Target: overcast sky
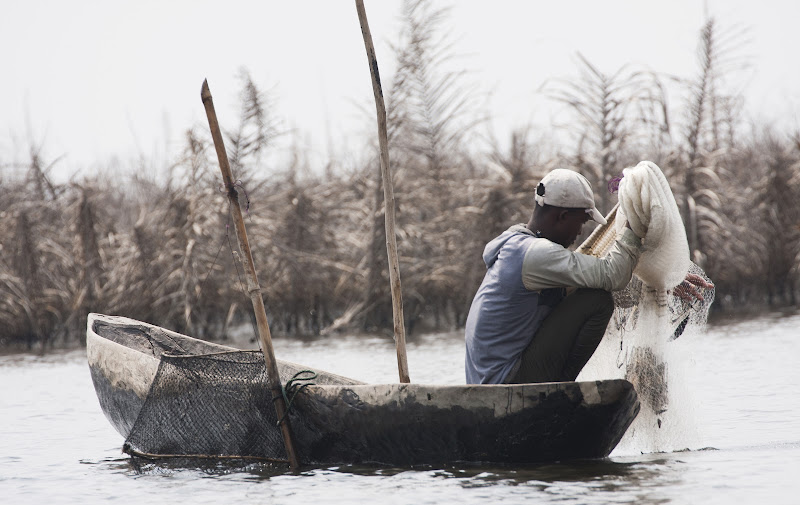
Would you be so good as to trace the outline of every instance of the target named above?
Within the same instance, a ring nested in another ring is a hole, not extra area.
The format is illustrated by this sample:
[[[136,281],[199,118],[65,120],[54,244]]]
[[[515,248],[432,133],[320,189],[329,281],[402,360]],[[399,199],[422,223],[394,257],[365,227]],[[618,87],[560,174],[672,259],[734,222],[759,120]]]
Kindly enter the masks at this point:
[[[138,156],[170,158],[181,148],[183,131],[194,124],[206,124],[199,93],[203,78],[208,78],[222,124],[234,125],[237,119],[238,69],[245,66],[261,89],[271,89],[286,127],[297,129],[321,157],[331,144],[337,154],[363,145],[365,115],[355,104],[373,106],[368,70],[354,3],[348,0],[268,1],[136,0],[1,0],[0,164],[23,158],[30,140],[43,145],[49,158],[64,155],[56,174],[90,171],[115,155],[124,161]],[[546,80],[575,75],[577,51],[607,74],[626,64],[644,65],[654,70],[687,78],[696,72],[695,51],[707,11],[718,19],[721,27],[749,27],[748,41],[741,52],[754,66],[735,83],[744,89],[749,113],[788,130],[800,126],[800,67],[794,54],[800,46],[800,2],[789,0],[669,0],[454,1],[448,28],[458,41],[454,51],[488,97],[495,132],[503,139],[511,128],[530,122],[546,124],[549,118],[538,105],[543,98],[537,91]],[[390,84],[394,66],[388,45],[399,31],[400,0],[365,0],[384,85]]]

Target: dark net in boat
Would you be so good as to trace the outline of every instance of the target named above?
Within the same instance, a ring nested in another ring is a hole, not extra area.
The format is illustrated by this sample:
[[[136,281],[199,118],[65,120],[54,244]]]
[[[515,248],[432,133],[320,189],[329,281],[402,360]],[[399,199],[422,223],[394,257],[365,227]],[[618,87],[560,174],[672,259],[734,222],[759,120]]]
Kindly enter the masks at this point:
[[[268,384],[263,355],[258,351],[239,351],[200,355],[162,355],[160,365],[147,398],[125,444],[126,453],[148,456],[238,457],[268,459],[286,461],[286,456]]]

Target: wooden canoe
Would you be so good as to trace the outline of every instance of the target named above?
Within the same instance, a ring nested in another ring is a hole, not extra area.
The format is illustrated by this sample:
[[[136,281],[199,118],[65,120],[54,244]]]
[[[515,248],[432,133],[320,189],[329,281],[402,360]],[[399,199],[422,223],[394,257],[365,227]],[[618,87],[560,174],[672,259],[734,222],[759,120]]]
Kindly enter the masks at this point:
[[[366,384],[317,369],[314,384],[299,389],[289,413],[297,452],[303,464],[322,465],[354,463],[377,463],[395,465],[483,462],[519,464],[608,456],[640,410],[635,388],[626,380],[505,385]],[[243,351],[196,339],[153,325],[122,317],[90,314],[87,329],[88,363],[101,408],[113,426],[125,439],[125,448],[131,455],[285,459],[265,377],[256,372],[226,379],[227,368],[218,368],[232,359],[251,362],[248,371],[264,363],[259,351]],[[278,368],[283,382],[307,367],[278,360]]]

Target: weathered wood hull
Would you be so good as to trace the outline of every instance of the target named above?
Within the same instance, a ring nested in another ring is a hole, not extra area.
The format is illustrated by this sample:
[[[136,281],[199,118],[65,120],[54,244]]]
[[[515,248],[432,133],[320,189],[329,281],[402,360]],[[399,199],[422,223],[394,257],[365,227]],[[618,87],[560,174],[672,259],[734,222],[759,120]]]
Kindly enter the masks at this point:
[[[409,384],[366,384],[317,370],[316,385],[306,387],[296,396],[290,415],[296,449],[302,461],[308,464],[369,463],[396,464],[442,464],[466,461],[476,462],[521,463],[604,457],[612,451],[638,412],[639,402],[631,383],[621,380],[513,385],[472,385],[452,386]],[[87,331],[88,360],[101,407],[112,424],[127,440],[141,419],[154,414],[145,405],[162,360],[170,345],[186,356],[229,352],[231,348],[205,342],[136,321],[92,314]],[[260,457],[282,452],[282,448],[238,447],[230,450],[226,445],[237,433],[278,432],[273,422],[241,420],[242,427],[229,421],[231,413],[210,411],[198,419],[188,419],[166,429],[177,431],[176,440],[193,440],[199,436],[219,438],[209,443],[220,451],[204,455]],[[181,393],[187,385],[177,384],[175,395],[160,393],[167,399],[156,408],[180,410],[185,408]],[[197,455],[181,451],[180,444],[173,443],[143,452],[166,455]],[[283,382],[304,366],[278,361]],[[154,349],[152,335],[163,337],[164,348]],[[203,422],[227,427],[220,430],[203,429]],[[149,333],[149,340],[136,340],[136,332]],[[213,417],[227,415],[226,423]],[[181,361],[167,356],[164,360]]]
[[[412,384],[368,385],[337,387],[330,386],[316,387],[298,401],[296,416],[291,416],[299,453],[313,462],[383,462],[396,464],[449,463],[459,461],[521,463],[604,457],[611,452],[639,410],[634,389],[624,380],[580,383],[559,383],[501,386],[437,386]]]

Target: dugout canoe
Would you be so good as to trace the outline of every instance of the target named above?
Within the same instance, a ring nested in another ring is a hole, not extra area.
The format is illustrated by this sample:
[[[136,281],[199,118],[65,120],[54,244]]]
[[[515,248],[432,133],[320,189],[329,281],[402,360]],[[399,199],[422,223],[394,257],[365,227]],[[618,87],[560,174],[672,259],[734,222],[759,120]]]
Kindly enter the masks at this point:
[[[607,456],[613,450],[639,411],[639,401],[632,384],[624,380],[506,385],[367,384],[316,369],[314,384],[296,389],[289,413],[296,449],[302,464],[320,465],[360,463],[399,465],[481,462],[521,464]],[[91,375],[103,413],[125,440],[124,448],[129,454],[151,457],[197,457],[259,459],[282,461],[286,459],[268,389],[261,351],[244,351],[190,337],[158,326],[123,317],[89,314],[87,330],[87,355]],[[282,382],[286,382],[296,373],[309,367],[277,360]]]

